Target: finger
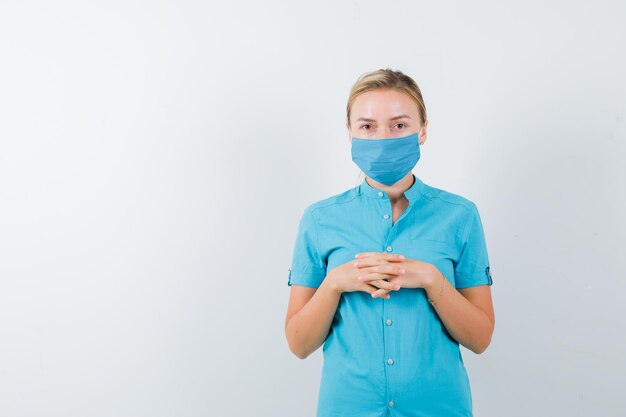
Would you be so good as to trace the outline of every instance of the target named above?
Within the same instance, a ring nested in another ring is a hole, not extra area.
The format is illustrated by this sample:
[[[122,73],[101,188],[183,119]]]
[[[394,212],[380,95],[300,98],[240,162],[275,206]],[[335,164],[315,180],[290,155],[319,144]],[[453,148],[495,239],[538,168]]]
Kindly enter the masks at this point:
[[[362,271],[357,277],[357,281],[370,282],[375,280],[396,278],[400,275],[393,274],[390,274],[382,272],[372,272]]]
[[[359,289],[370,294],[371,296],[379,290],[378,288],[367,283],[365,283],[360,286],[358,286]]]
[[[397,291],[402,287],[397,283],[391,283],[387,281],[383,280],[378,280],[376,281],[368,282],[368,284],[374,286],[375,291],[371,293],[373,297],[380,296],[392,291]]]
[[[394,291],[398,291],[400,288],[400,284],[383,280],[380,280],[376,281],[370,282],[371,285],[375,285],[377,287],[382,290],[389,290],[386,292]]]
[[[375,273],[386,274],[392,276],[398,276],[404,274],[406,271],[402,264],[391,264],[385,262],[385,263],[369,266],[371,267],[361,266],[356,267],[361,271],[359,275],[364,275],[367,273],[371,274]]]
[[[353,261],[353,266],[354,266],[358,269],[365,267],[378,265],[386,263],[388,263],[382,259],[373,257],[366,257],[368,258],[364,258]]]
[[[389,291],[378,288],[374,288],[374,290],[372,291],[370,291],[370,296],[371,294],[372,298],[383,298],[386,300],[388,300],[391,296],[392,295],[388,294]]]
[[[383,298],[388,299],[390,298],[390,294],[387,293],[390,291],[382,289],[378,289],[371,294],[372,298]]]
[[[406,258],[403,255],[399,254],[392,254],[385,251],[381,251],[383,252],[362,252],[355,254],[355,259],[359,259],[369,257],[377,257],[385,259],[402,259]]]
[[[382,259],[389,261],[393,261],[397,262],[406,258],[400,254],[391,254],[387,252],[362,252],[355,255],[355,259],[375,258]]]
[[[389,263],[384,257],[380,256],[367,256],[362,258],[356,259],[353,262],[354,265],[359,266],[367,266],[380,265]]]
[[[353,266],[357,269],[364,269],[368,267],[375,267],[380,266],[380,269],[372,269],[369,271],[376,272],[384,272],[388,271],[395,274],[397,273],[398,269],[402,267],[402,266],[397,259],[395,263],[391,263],[381,258],[370,257],[353,261]],[[388,269],[382,269],[386,267]]]

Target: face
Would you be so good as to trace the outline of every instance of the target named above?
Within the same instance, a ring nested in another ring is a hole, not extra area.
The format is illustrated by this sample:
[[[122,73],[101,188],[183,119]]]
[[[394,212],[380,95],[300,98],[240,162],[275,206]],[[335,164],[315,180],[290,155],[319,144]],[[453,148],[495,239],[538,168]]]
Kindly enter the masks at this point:
[[[377,89],[360,94],[355,100],[351,109],[350,120],[351,126],[345,125],[348,129],[349,142],[351,143],[352,137],[368,139],[394,138],[407,136],[419,132],[419,141],[420,145],[424,143],[427,137],[426,129],[428,122],[423,125],[420,120],[418,106],[406,93],[392,89]]]

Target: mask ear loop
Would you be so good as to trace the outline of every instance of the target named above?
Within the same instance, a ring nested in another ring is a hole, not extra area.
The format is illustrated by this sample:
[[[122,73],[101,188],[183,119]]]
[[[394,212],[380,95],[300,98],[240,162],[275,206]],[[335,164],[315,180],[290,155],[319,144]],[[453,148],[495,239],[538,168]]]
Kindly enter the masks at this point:
[[[420,132],[418,132],[418,139],[419,139],[423,138],[422,137],[421,133],[420,135],[422,128],[423,130],[425,126],[423,126],[420,130]],[[425,143],[419,143],[419,140],[418,140],[418,144],[421,146],[425,145],[423,144]]]

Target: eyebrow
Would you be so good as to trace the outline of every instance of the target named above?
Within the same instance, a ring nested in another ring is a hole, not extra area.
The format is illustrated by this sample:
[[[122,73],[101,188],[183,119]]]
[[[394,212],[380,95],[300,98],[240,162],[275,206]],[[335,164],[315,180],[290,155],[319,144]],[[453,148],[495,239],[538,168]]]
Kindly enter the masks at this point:
[[[362,117],[361,117],[357,119],[356,118],[355,122],[361,121],[374,122],[377,120],[368,118]],[[403,118],[408,118],[410,119],[411,117],[405,114],[401,114],[403,115],[396,116],[389,119],[390,120],[395,120]]]

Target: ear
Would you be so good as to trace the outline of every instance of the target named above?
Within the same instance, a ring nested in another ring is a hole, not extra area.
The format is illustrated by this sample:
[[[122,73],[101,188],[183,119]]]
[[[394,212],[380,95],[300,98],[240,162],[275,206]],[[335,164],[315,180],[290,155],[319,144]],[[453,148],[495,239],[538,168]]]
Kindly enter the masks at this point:
[[[347,129],[348,137],[348,141],[351,146],[352,139],[352,136],[350,127],[349,126],[347,122],[346,125],[345,125]]]
[[[428,120],[426,120],[422,127],[420,131],[420,145],[423,145],[424,143],[427,139],[427,132]]]

